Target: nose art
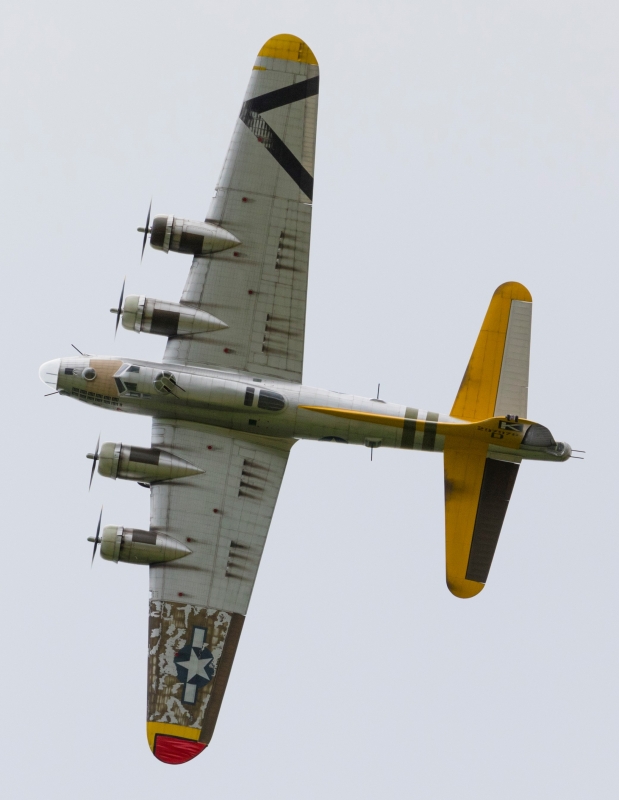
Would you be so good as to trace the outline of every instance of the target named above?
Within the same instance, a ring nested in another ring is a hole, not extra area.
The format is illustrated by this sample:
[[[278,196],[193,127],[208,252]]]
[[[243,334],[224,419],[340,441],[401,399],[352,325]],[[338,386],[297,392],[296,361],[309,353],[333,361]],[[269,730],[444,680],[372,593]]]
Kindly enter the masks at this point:
[[[43,363],[39,370],[39,376],[42,381],[56,389],[57,385],[61,359],[56,359]]]

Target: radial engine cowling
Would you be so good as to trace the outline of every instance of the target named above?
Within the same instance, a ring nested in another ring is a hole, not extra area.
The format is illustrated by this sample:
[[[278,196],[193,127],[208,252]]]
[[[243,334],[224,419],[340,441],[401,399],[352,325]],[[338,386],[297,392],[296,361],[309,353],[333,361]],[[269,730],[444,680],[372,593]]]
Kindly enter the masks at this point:
[[[114,479],[120,479],[131,480],[150,484],[189,477],[205,471],[178,457],[157,448],[144,448],[116,443],[106,442],[101,446],[98,469],[100,475]]]
[[[166,252],[170,251],[198,255],[206,255],[225,250],[240,244],[240,240],[226,230],[212,223],[192,221],[178,218],[171,215],[157,215],[154,219],[152,225],[150,243],[153,248]]]
[[[188,555],[193,551],[167,534],[110,525],[105,527],[101,538],[100,553],[102,558],[116,563],[120,561],[137,564],[148,564],[172,561]]]
[[[152,298],[131,295],[126,298],[122,311],[122,324],[124,329],[166,336],[186,336],[226,329],[229,325],[210,314],[184,305],[166,302]]]

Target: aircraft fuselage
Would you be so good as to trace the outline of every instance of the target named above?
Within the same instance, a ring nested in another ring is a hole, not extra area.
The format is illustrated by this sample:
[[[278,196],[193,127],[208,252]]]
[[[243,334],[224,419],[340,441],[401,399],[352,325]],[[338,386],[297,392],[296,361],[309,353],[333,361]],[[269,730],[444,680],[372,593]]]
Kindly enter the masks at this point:
[[[443,452],[447,431],[466,428],[469,435],[471,424],[447,415],[383,401],[311,387],[238,371],[159,363],[127,358],[78,356],[54,360],[41,366],[41,378],[63,395],[101,408],[165,419],[183,420],[250,434],[289,439],[308,439],[378,447],[388,447]],[[553,461],[565,461],[571,453],[569,446],[562,443],[544,448],[519,447],[511,429],[515,426],[507,424],[503,429],[487,430],[488,443],[493,456],[510,460],[522,458]]]

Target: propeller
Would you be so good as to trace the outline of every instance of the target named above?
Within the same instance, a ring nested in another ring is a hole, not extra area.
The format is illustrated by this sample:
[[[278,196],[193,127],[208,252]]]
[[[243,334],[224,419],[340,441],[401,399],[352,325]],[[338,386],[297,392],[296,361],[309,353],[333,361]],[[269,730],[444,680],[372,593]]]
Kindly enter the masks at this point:
[[[118,308],[111,308],[109,312],[117,314],[116,315],[115,338],[116,336],[120,320],[122,313],[122,307],[123,303],[126,280],[126,276],[125,276],[122,287],[121,292],[120,299],[118,304]]]
[[[97,545],[101,543],[101,539],[99,535],[101,527],[102,515],[103,505],[101,509],[95,537],[88,537],[88,542],[94,542],[93,553],[92,555],[91,566],[92,567],[96,553]]]
[[[141,262],[143,259],[143,257],[147,240],[147,237],[151,230],[149,226],[152,206],[152,197],[151,199],[147,216],[146,224],[144,228],[137,228],[138,232],[142,232],[144,233],[142,249],[141,258]]]
[[[99,435],[95,451],[94,453],[88,453],[86,458],[92,459],[93,463],[90,477],[89,488],[89,492],[91,487],[95,471],[96,466],[99,459],[99,453],[100,435]]]

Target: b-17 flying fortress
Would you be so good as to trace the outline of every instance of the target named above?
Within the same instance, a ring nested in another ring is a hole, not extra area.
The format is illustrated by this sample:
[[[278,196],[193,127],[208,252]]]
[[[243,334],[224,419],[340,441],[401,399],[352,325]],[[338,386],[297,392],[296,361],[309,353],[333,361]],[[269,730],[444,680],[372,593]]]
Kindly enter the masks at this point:
[[[40,368],[41,379],[61,394],[97,407],[152,417],[151,448],[107,442],[90,455],[102,476],[139,482],[150,487],[151,506],[149,531],[108,524],[94,536],[94,548],[108,561],[150,565],[147,737],[153,754],[161,761],[178,765],[198,755],[211,742],[291,447],[300,439],[443,453],[445,480],[446,573],[449,590],[459,598],[471,598],[484,588],[521,460],[567,461],[572,449],[527,416],[527,403],[532,297],[521,283],[505,283],[495,291],[451,412],[445,414],[304,386],[302,376],[319,83],[319,65],[309,46],[293,35],[278,35],[268,41],[258,54],[216,191],[205,220],[196,222],[165,215],[149,217],[144,234],[154,249],[194,256],[180,303],[139,296],[126,296],[116,313],[124,328],[168,338],[161,363],[114,356],[72,356],[49,361]]]

